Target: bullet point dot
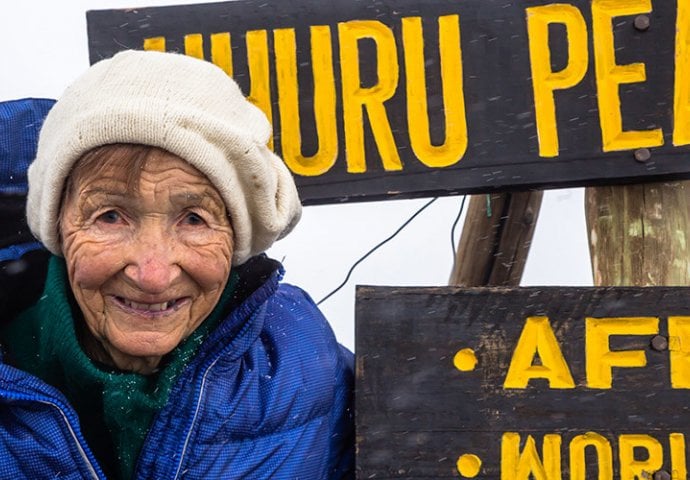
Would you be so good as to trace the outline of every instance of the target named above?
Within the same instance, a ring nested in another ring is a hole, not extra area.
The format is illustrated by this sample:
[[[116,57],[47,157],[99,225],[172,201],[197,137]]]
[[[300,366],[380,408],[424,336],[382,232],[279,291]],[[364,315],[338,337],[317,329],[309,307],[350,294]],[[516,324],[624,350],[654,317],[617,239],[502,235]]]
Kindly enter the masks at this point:
[[[472,371],[476,366],[478,361],[475,354],[473,350],[468,348],[458,351],[454,357],[453,363],[456,368],[461,371]]]
[[[481,468],[482,463],[480,458],[475,455],[471,454],[464,454],[460,456],[457,462],[457,468],[460,474],[465,478],[472,478],[476,477],[479,473]]]

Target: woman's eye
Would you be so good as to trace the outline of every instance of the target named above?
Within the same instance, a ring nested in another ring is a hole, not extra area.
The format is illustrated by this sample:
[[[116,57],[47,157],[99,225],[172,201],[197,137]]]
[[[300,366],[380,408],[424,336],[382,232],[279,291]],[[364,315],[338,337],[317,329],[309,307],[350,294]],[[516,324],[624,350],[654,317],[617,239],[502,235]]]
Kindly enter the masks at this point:
[[[199,215],[193,212],[189,212],[185,215],[184,220],[185,224],[195,226],[204,225],[205,223],[204,219]]]
[[[108,224],[114,224],[118,223],[122,220],[122,216],[115,210],[110,210],[100,214],[97,218],[97,220]]]

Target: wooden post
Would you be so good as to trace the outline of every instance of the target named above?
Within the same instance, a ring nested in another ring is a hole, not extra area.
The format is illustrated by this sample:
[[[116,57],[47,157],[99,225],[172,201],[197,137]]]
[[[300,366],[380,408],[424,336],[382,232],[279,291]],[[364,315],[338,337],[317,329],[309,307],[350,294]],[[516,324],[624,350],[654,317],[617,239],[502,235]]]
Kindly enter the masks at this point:
[[[688,285],[690,278],[690,258],[688,254],[688,237],[690,230],[690,182],[651,183],[634,185],[592,187],[585,189],[586,215],[594,282],[598,286],[649,286],[656,285],[677,286]]]
[[[453,269],[449,281],[449,285],[467,286],[515,286],[519,285],[526,261],[539,212],[543,194],[542,190],[529,192],[503,193],[476,195],[471,197]]]

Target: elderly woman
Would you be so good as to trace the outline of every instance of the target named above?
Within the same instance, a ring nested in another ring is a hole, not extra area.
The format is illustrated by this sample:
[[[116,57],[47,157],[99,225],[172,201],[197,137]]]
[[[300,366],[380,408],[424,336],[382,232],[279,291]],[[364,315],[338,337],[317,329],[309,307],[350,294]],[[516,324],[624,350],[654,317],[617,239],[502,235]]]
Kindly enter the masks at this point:
[[[128,51],[96,64],[66,90],[47,116],[41,131],[36,158],[30,167],[27,218],[33,233],[52,254],[42,297],[3,328],[4,365],[0,365],[0,413],[2,417],[0,478],[295,479],[351,478],[353,468],[352,355],[338,344],[325,320],[305,292],[280,282],[283,267],[261,253],[293,228],[301,212],[294,182],[282,162],[266,146],[271,127],[262,113],[245,100],[236,84],[213,64],[176,54]]]

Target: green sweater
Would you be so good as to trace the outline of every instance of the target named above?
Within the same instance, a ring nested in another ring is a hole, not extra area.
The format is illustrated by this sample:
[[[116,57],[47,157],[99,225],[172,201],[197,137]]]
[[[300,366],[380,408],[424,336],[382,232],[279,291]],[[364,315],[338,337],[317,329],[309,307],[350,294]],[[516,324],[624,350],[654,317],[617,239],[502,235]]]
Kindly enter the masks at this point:
[[[230,304],[237,279],[234,272],[216,307],[205,321],[185,340],[166,356],[157,372],[148,376],[120,370],[89,360],[80,345],[78,332],[82,331],[81,314],[69,287],[64,259],[53,256],[50,261],[43,295],[35,305],[24,312],[0,333],[1,338],[11,364],[40,378],[61,391],[75,409],[80,419],[82,432],[93,452],[109,478],[129,479],[133,476],[137,458],[155,414],[165,405],[176,380],[206,337],[221,321]]]

